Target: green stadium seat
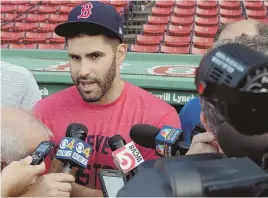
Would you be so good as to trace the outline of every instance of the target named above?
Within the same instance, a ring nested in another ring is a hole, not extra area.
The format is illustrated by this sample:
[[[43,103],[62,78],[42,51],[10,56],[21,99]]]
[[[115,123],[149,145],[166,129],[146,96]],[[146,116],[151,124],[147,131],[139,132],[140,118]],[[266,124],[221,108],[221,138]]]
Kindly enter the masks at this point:
[[[157,46],[146,46],[133,44],[133,45],[130,46],[130,51],[135,52],[151,53],[157,53],[159,52],[159,48],[158,44]]]
[[[32,32],[37,31],[38,24],[36,23],[26,23],[16,22],[14,28],[13,26],[13,31],[16,32]]]
[[[164,38],[164,43],[166,46],[181,47],[185,47],[189,46],[191,38],[189,37],[191,36],[186,36],[182,37],[184,36],[178,37],[180,36],[175,36],[165,35]]]
[[[181,25],[183,26],[192,25],[193,21],[193,17],[192,16],[186,17],[181,17],[171,16],[171,24],[174,25]]]
[[[170,0],[166,1],[156,1],[155,3],[156,7],[164,7],[162,8],[169,7],[167,8],[173,7],[175,2],[173,1],[175,0]]]
[[[173,54],[189,54],[189,47],[174,47],[162,45],[160,48],[160,52],[162,53]]]
[[[266,18],[267,14],[267,12],[265,8],[264,8],[260,10],[251,10],[247,9],[247,12],[246,10],[248,17],[248,18],[257,19],[262,19]]]
[[[196,9],[192,8],[187,9],[183,8],[176,7],[175,6],[174,11],[175,16],[184,17],[188,16],[189,18],[189,16],[193,16],[193,15],[195,11],[195,10]]]
[[[51,38],[51,33],[40,33],[26,32],[25,36],[24,41],[26,44],[33,43],[48,43],[50,38]]]
[[[170,17],[166,16],[148,16],[148,24],[159,25],[164,25],[168,24],[169,20]]]
[[[141,35],[137,35],[136,42],[137,44],[144,45],[159,45],[162,40],[162,36],[155,36]]]
[[[217,1],[197,1],[197,4],[198,8],[205,9],[216,9],[217,5]]]
[[[218,17],[212,18],[208,18],[200,17],[196,16],[195,19],[195,23],[200,26],[214,26],[218,25]]]
[[[49,18],[49,14],[27,14],[26,22],[29,23],[43,22],[47,22]]]
[[[176,0],[176,3],[175,3],[177,7],[182,8],[194,8],[195,4],[195,1],[183,0],[185,1],[180,0]]]
[[[38,49],[48,49],[46,50],[51,49],[58,49],[62,50],[65,49],[65,44],[38,44]]]
[[[219,1],[220,10],[221,9],[232,9],[230,10],[240,9],[241,3],[240,5],[240,1]]]
[[[189,36],[192,30],[192,25],[186,26],[181,26],[169,25],[168,30],[169,34],[175,36]]]
[[[9,49],[36,49],[37,48],[37,44],[9,44]]]
[[[68,15],[64,15],[50,14],[50,16],[48,18],[49,23],[62,23],[67,21],[68,19]]]
[[[230,10],[224,9],[220,9],[220,14],[222,17],[233,18],[240,18],[242,17],[242,13],[241,9],[237,10]]]

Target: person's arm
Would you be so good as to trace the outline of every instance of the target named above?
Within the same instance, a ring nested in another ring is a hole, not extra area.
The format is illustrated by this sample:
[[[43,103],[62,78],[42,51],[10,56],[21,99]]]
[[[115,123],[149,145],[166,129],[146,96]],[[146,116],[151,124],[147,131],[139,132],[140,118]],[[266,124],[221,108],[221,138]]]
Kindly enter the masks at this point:
[[[28,70],[27,76],[26,85],[25,83],[24,89],[23,91],[24,95],[21,102],[21,106],[26,109],[28,110],[32,110],[34,106],[38,101],[42,99],[41,94],[41,93],[38,86],[36,81],[31,73]]]
[[[173,127],[177,128],[181,128],[181,125],[179,116],[177,112],[174,108],[170,108],[172,109],[166,113],[160,120],[153,124],[151,124],[161,129],[164,125],[172,126]],[[149,149],[142,147],[138,147],[138,148],[144,159],[145,160],[150,160],[159,158],[160,157],[155,154],[155,150],[153,149]]]
[[[72,187],[71,197],[103,197],[103,194],[101,190],[92,189],[84,186],[82,186],[76,183],[74,183],[73,182]]]

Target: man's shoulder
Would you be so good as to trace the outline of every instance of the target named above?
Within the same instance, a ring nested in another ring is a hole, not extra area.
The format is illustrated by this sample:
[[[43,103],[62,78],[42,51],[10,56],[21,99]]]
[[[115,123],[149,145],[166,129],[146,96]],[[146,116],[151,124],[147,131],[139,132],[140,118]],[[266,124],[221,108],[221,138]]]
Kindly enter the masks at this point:
[[[15,74],[17,78],[18,77],[22,77],[22,76],[26,78],[27,78],[32,75],[30,71],[26,68],[24,67],[11,64],[4,62],[1,61],[1,66],[3,74],[5,74],[5,75],[9,73],[11,74]]]
[[[48,96],[39,101],[37,105],[41,107],[48,106],[49,106],[52,108],[54,106],[60,107],[59,106],[69,103],[72,99],[76,93],[75,94],[76,90],[75,86],[70,86],[72,87],[67,88],[55,93]]]

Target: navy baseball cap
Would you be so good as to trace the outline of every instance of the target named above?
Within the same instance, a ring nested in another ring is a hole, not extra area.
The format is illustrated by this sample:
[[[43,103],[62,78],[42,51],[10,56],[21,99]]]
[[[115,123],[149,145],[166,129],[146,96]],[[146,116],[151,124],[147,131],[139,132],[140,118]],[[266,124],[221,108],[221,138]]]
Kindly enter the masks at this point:
[[[55,31],[56,34],[63,37],[71,37],[76,35],[80,33],[93,32],[97,30],[101,31],[105,35],[109,35],[116,38],[120,39],[121,42],[123,42],[123,32],[124,24],[122,18],[117,11],[114,6],[110,5],[97,1],[90,1],[82,4],[72,9],[72,10],[69,14],[68,18],[68,22],[56,26]]]

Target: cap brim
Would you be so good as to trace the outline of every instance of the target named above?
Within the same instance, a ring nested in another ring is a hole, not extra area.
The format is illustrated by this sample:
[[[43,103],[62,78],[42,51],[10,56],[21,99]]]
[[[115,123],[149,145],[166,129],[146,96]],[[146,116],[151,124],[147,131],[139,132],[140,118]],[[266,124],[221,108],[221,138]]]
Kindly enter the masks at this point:
[[[120,39],[121,42],[123,42],[123,40],[122,36],[117,33],[109,28],[105,26],[96,23],[90,22],[79,22],[75,21],[77,22],[67,22],[59,25],[55,27],[55,32],[58,36],[65,37],[72,37],[77,35],[80,33],[88,33],[86,32],[92,33],[101,31],[104,35],[108,35],[111,37],[117,38]]]

